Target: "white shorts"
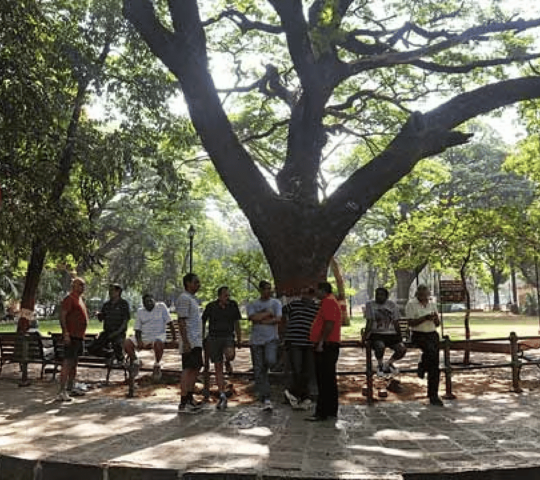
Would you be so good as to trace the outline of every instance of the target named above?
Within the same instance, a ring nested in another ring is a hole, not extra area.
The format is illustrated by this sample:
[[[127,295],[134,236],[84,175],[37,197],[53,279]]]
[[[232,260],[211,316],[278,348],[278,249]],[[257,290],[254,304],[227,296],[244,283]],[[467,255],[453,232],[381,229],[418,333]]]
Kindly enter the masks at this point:
[[[160,341],[165,344],[166,339],[166,335],[162,335],[152,340],[143,337],[142,340],[143,344],[143,348],[147,349],[148,348],[152,348],[155,341]],[[137,339],[134,335],[128,338],[135,345],[137,345]]]

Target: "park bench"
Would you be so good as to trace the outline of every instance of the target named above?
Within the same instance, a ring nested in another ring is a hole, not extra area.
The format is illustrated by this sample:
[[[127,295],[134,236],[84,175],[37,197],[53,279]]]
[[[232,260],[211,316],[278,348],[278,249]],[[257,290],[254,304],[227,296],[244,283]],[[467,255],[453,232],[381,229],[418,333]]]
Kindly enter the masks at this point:
[[[105,384],[109,384],[110,376],[112,370],[119,370],[123,371],[125,380],[127,380],[127,370],[125,364],[117,365],[113,365],[110,358],[101,356],[91,355],[88,352],[88,346],[98,335],[86,335],[83,344],[83,351],[78,360],[78,367],[95,368],[106,368],[106,377]],[[51,335],[54,351],[54,364],[53,379],[55,378],[59,367],[62,363],[64,359],[64,343],[62,334],[56,333]]]
[[[43,378],[46,366],[54,364],[54,356],[53,352],[47,351],[44,347],[41,335],[38,332],[22,334],[14,332],[0,333],[0,375],[4,364],[15,363],[21,364],[22,377],[22,384],[27,384],[27,372],[26,367],[28,363],[33,363],[42,365],[40,378]]]

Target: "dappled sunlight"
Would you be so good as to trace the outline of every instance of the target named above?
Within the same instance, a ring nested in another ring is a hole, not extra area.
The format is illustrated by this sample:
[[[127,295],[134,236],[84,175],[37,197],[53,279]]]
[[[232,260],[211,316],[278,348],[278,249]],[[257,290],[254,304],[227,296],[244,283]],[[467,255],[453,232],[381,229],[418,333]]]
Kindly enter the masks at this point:
[[[423,451],[418,448],[417,450],[407,449],[392,448],[381,446],[357,445],[353,444],[348,446],[347,448],[354,451],[359,452],[374,453],[388,456],[393,457],[398,457],[412,459],[419,459],[424,458],[428,455]]]

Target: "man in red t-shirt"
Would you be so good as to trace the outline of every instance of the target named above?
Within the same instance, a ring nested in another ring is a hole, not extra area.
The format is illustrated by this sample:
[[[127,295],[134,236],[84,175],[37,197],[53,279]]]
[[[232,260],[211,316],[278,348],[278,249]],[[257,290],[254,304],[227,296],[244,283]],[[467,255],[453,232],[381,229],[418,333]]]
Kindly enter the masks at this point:
[[[323,421],[329,418],[336,418],[338,411],[338,395],[336,371],[336,366],[339,355],[339,348],[341,325],[341,311],[338,301],[332,293],[332,285],[326,281],[318,284],[317,294],[321,301],[318,312],[311,329],[310,340],[314,345],[315,364],[318,389],[318,396],[315,414],[306,420],[313,421]]]
[[[70,294],[62,300],[60,319],[64,345],[64,358],[60,378],[60,389],[57,397],[57,401],[71,401],[68,391],[74,394],[81,394],[74,388],[78,359],[79,354],[82,352],[83,342],[88,321],[88,315],[86,306],[81,296],[85,288],[85,281],[81,278],[75,278],[72,282],[72,288]]]

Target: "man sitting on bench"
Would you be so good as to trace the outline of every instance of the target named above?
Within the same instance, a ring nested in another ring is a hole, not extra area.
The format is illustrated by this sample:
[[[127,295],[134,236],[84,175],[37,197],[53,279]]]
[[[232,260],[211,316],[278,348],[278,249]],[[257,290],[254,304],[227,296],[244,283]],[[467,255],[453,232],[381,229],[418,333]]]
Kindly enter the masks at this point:
[[[157,382],[161,379],[161,361],[164,350],[164,344],[166,340],[166,329],[169,324],[172,328],[172,319],[166,305],[161,302],[156,302],[151,294],[145,294],[143,297],[143,307],[138,309],[135,327],[135,337],[129,338],[125,341],[124,348],[130,360],[130,367],[133,371],[131,376],[136,377],[140,363],[135,352],[135,346],[139,350],[147,348],[153,348],[155,356],[155,363],[153,369],[153,380]],[[176,338],[175,331],[173,326],[172,331],[174,341]]]
[[[370,340],[372,348],[375,354],[378,363],[377,372],[377,376],[383,377],[387,374],[396,374],[400,371],[394,366],[394,362],[404,357],[406,349],[402,341],[402,336],[399,324],[400,313],[396,304],[388,299],[389,293],[386,288],[378,287],[375,293],[375,300],[367,303],[365,312],[366,324],[363,340]],[[393,350],[393,354],[386,364],[383,362],[384,354],[387,347]]]

